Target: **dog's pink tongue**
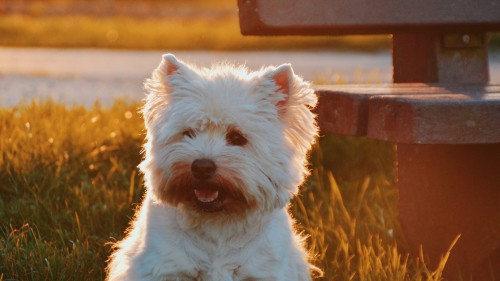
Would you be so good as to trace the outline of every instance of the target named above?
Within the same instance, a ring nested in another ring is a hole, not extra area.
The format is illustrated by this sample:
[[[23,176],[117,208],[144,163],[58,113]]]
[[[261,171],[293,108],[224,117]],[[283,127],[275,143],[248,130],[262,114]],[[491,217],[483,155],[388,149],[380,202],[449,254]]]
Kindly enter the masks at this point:
[[[203,189],[201,190],[195,189],[194,192],[197,199],[202,202],[207,203],[214,201],[218,198],[218,191],[209,190],[205,190]]]

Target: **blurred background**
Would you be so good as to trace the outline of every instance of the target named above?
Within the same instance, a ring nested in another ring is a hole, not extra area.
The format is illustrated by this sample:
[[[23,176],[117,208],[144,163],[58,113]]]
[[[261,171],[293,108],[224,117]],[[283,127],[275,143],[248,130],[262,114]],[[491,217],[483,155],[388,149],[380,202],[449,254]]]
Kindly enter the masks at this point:
[[[142,0],[138,1],[126,0],[31,0],[7,0],[0,3],[1,16],[0,20],[1,46],[75,47],[137,49],[241,51],[242,50],[282,50],[325,49],[375,51],[388,48],[389,44],[388,36],[379,36],[338,38],[318,37],[302,38],[298,37],[274,38],[244,37],[240,35],[237,14],[237,0]]]
[[[161,54],[171,52],[181,59],[198,65],[207,66],[218,61],[227,61],[246,65],[255,70],[266,64],[293,63],[296,73],[318,83],[375,82],[390,82],[391,65],[389,52],[390,36],[304,37],[295,36],[279,37],[243,37],[239,32],[237,0],[143,0],[139,1],[125,0],[46,0],[11,0],[0,2],[0,74],[0,89],[0,104],[10,106],[25,100],[50,98],[68,104],[76,103],[90,105],[97,99],[110,106],[116,98],[140,100],[143,94],[142,82],[159,63]]]
[[[292,63],[296,73],[318,84],[341,83],[390,83],[392,68],[390,49],[391,41],[390,35],[334,36],[284,36],[276,37],[242,36],[239,30],[238,13],[236,0],[73,0],[5,0],[0,2],[0,75],[0,88],[0,105],[14,105],[23,100],[51,98],[68,104],[76,103],[90,105],[97,99],[109,105],[117,98],[137,100],[142,98],[142,81],[159,62],[161,53],[172,52],[180,59],[207,67],[215,61],[226,61],[247,65],[255,70],[265,64]],[[491,82],[500,81],[500,52],[490,51]],[[495,51],[500,45],[500,37],[493,33],[490,37],[490,48]]]

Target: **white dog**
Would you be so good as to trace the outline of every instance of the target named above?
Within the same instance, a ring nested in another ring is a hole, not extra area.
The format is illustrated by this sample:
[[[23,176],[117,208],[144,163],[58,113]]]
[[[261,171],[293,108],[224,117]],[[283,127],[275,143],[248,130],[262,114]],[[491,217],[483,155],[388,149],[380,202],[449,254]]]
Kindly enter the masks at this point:
[[[294,232],[293,221],[287,211],[287,206],[308,173],[306,167],[306,155],[317,134],[316,118],[310,110],[318,100],[309,84],[294,74],[290,65],[286,64],[277,67],[269,67],[256,72],[249,72],[243,67],[220,65],[207,69],[186,64],[167,53],[150,79],[146,80],[147,100],[143,111],[147,132],[147,142],[145,146],[145,158],[140,167],[145,176],[147,192],[125,239],[117,244],[109,262],[107,281],[138,280],[200,280],[204,281],[257,280],[311,280],[311,271],[317,269],[308,262],[308,255],[303,245],[303,238]]]

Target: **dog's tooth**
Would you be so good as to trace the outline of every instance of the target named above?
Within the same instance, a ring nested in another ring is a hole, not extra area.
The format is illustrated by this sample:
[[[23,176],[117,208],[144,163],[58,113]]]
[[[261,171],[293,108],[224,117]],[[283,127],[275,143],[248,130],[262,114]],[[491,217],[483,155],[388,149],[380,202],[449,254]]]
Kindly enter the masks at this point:
[[[206,191],[195,189],[194,191],[195,195],[199,201],[206,203],[211,202],[217,199],[218,197],[219,192],[217,191]]]

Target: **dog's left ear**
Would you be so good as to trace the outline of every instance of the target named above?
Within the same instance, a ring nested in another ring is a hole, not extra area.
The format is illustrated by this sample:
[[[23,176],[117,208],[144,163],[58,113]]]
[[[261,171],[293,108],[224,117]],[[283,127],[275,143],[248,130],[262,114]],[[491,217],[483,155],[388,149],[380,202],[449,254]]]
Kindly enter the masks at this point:
[[[286,113],[286,105],[289,99],[289,98],[293,91],[294,73],[292,68],[290,64],[284,64],[267,73],[266,77],[270,78],[274,83],[277,86],[276,93],[281,93],[285,97],[279,100],[275,103],[279,111],[280,115]]]

